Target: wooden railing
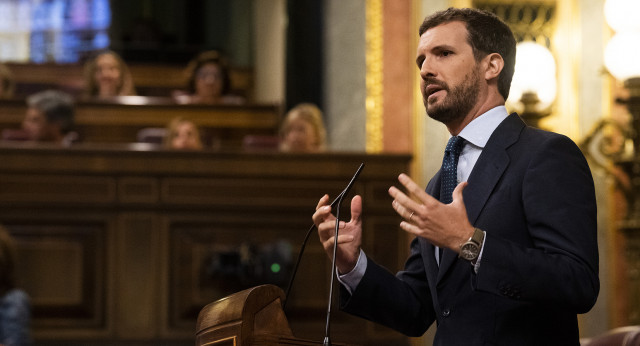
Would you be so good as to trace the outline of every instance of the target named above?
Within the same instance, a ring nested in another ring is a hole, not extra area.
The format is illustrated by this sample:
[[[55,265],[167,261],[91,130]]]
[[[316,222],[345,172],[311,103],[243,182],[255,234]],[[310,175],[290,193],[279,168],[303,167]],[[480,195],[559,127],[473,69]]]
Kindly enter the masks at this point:
[[[47,88],[52,88],[64,90],[75,96],[81,96],[85,87],[83,64],[63,64],[47,63],[43,64],[25,63],[6,63],[7,67],[11,70],[15,80],[17,97],[24,97]],[[185,66],[162,64],[130,64],[129,68],[135,85],[139,95],[143,96],[170,97],[173,90],[186,89],[187,77],[185,73]],[[243,96],[250,98],[253,87],[253,71],[249,69],[241,69],[235,68],[230,71],[230,76],[233,90]]]
[[[79,101],[76,105],[76,129],[82,141],[89,143],[124,143],[135,142],[138,131],[148,127],[165,127],[171,119],[177,116],[183,116],[194,121],[206,134],[218,140],[223,148],[239,148],[243,137],[248,134],[275,135],[279,126],[281,112],[277,105],[221,105],[217,106],[197,105],[180,105],[167,98],[131,96],[117,98],[110,101]],[[19,128],[26,111],[26,102],[20,98],[10,100],[0,100],[0,129]]]

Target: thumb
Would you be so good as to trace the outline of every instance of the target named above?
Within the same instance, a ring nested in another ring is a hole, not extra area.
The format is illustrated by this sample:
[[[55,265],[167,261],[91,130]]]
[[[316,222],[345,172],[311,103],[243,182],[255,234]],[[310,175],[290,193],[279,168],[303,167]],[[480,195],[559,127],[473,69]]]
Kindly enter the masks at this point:
[[[457,185],[452,194],[452,197],[453,201],[458,201],[458,200],[463,203],[464,203],[463,196],[463,192],[464,188],[468,185],[468,182],[461,182],[461,183]]]
[[[362,211],[362,197],[358,195],[357,195],[352,198],[351,205],[351,221],[354,222],[354,221],[359,224]]]

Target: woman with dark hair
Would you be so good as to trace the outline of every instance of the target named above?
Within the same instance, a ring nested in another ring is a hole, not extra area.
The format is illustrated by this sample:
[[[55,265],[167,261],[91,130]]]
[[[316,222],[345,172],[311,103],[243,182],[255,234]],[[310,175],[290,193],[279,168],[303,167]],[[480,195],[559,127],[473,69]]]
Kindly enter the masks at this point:
[[[136,95],[133,79],[128,67],[122,58],[116,53],[110,50],[106,50],[99,53],[91,60],[86,63],[84,69],[84,74],[86,87],[85,92],[85,97],[96,98],[106,98],[118,96],[127,96]]]
[[[176,102],[184,104],[239,104],[244,103],[244,98],[231,94],[231,79],[228,64],[225,58],[218,51],[205,51],[199,55],[189,63],[186,69],[187,79],[187,94],[175,95]]]
[[[0,344],[4,346],[17,346],[30,345],[30,331],[31,309],[29,296],[22,290],[16,287],[16,275],[15,271],[16,253],[15,246],[12,237],[4,227],[0,226]]]

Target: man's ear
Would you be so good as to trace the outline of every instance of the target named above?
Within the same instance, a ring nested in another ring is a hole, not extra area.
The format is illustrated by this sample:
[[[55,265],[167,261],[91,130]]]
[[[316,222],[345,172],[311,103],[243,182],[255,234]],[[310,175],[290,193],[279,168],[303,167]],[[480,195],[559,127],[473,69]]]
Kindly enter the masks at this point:
[[[484,60],[486,64],[485,74],[485,78],[487,81],[498,77],[502,70],[504,66],[504,61],[501,55],[497,53],[491,53],[486,56],[483,60]]]

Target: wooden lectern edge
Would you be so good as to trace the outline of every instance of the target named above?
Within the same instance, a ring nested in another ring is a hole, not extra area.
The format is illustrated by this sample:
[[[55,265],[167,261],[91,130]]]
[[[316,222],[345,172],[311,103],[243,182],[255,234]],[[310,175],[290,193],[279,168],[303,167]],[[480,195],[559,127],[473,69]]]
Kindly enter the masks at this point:
[[[261,285],[244,290],[218,300],[205,306],[201,311],[198,317],[196,329],[196,346],[213,345],[224,346],[228,345],[243,346],[247,345],[258,346],[288,345],[293,346],[314,346],[321,345],[323,341],[316,341],[300,339],[294,336],[290,328],[282,307],[285,295],[282,289],[273,285]],[[354,346],[349,344],[339,343],[332,343],[336,346]]]
[[[245,344],[241,341],[260,335],[275,335],[285,337],[294,337],[282,308],[282,304],[285,295],[281,288],[273,285],[261,285],[238,292],[209,304],[200,311],[196,326],[196,340],[204,339],[207,334],[206,339],[234,335],[240,339],[240,345]]]

